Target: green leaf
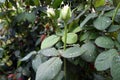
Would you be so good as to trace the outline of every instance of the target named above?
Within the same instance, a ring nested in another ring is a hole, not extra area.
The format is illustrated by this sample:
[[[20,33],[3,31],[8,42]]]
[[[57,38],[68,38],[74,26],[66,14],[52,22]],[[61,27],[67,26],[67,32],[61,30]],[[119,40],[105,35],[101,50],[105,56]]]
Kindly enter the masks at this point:
[[[89,39],[96,39],[99,35],[100,34],[93,31],[92,30],[89,36]]]
[[[111,72],[111,74],[113,78],[113,80],[120,80],[120,56],[115,56],[112,61]]]
[[[79,47],[73,47],[66,49],[66,51],[65,51],[60,55],[63,56],[65,58],[72,58],[77,57],[83,54],[85,51]]]
[[[58,8],[61,4],[63,0],[53,0],[52,5],[53,8]]]
[[[80,36],[80,41],[83,41],[87,39],[88,40],[90,33],[91,32],[85,32],[84,34]]]
[[[23,58],[19,61],[25,61],[29,59],[31,57],[36,54],[36,51],[31,51],[33,52],[28,53],[28,55],[27,55]]]
[[[81,46],[81,49],[86,51],[81,55],[81,57],[82,59],[88,62],[93,62],[95,59],[97,55],[96,53],[96,49],[95,45],[91,42],[89,42]]]
[[[81,31],[82,29],[78,26],[76,27],[72,30],[72,33],[76,33]]]
[[[37,70],[36,75],[36,79],[34,80],[50,80],[54,79],[55,76],[59,73],[61,69],[62,63],[61,59],[58,57],[55,57],[51,58],[47,61],[40,65],[39,64],[39,68]]]
[[[47,57],[42,54],[41,55],[41,51],[40,49],[37,53],[39,54],[37,55],[40,55],[42,63],[48,60],[48,57]]]
[[[111,25],[109,29],[108,28],[108,32],[114,32],[120,29],[120,25]]]
[[[33,0],[35,5],[38,6],[40,6],[40,0]]]
[[[19,14],[15,17],[15,21],[19,22],[25,19],[25,15],[27,15],[25,13],[21,13]]]
[[[41,49],[42,49],[46,48],[51,47],[57,43],[59,41],[60,37],[55,35],[52,35],[44,39],[41,45]]]
[[[115,43],[115,46],[119,52],[120,50],[120,43],[117,41],[113,42]]]
[[[44,56],[49,56],[47,57],[52,56],[58,56],[59,54],[59,52],[54,48],[46,48],[48,49],[44,49],[40,51]]]
[[[99,35],[100,34],[96,33],[93,31],[89,32],[91,31],[88,31],[86,32],[82,35],[80,37],[80,41],[82,41],[92,39],[96,39]]]
[[[81,27],[79,27],[78,22],[79,24],[79,19],[75,20],[71,20],[70,25],[69,23],[68,31],[74,33],[76,33],[82,31]]]
[[[60,41],[54,46],[58,49],[61,48],[63,46],[63,42],[61,41]]]
[[[6,7],[7,5],[7,8],[12,8],[13,5],[12,4],[10,1],[6,1],[5,4]]]
[[[114,9],[109,11],[105,13],[104,12],[104,16],[108,17],[112,17],[114,12],[116,11]]]
[[[94,21],[93,23],[95,28],[99,30],[104,30],[109,27],[112,21],[111,22],[110,18],[106,17],[99,17],[95,20]]]
[[[95,61],[95,67],[98,71],[102,71],[107,69],[111,67],[112,60],[114,56],[118,55],[118,51],[117,53],[116,49],[111,49],[107,51],[105,51],[103,52],[98,55]]]
[[[40,55],[36,55],[36,56],[32,61],[32,67],[34,70],[36,72],[40,64],[42,64],[41,56]]]
[[[38,46],[40,44],[41,40],[41,38],[38,38],[35,44],[35,46]]]
[[[68,33],[67,36],[67,44],[72,44],[77,42],[78,38],[77,34],[73,33]],[[63,43],[65,39],[65,36],[63,36],[62,39]]]
[[[26,13],[25,15],[25,19],[26,19],[31,22],[34,22],[36,17],[34,13],[33,12],[31,13]]]
[[[102,36],[98,37],[95,41],[96,45],[103,48],[113,48],[114,47],[114,43],[112,39],[108,37],[104,36]]]
[[[80,25],[80,27],[84,27],[84,26],[89,20],[94,18],[98,16],[96,15],[98,14],[92,13],[88,15],[83,21]]]
[[[97,7],[104,6],[106,2],[105,0],[94,0],[94,6]]]
[[[62,80],[64,76],[64,71],[59,72],[58,75],[52,80]]]
[[[119,34],[118,32],[117,39],[120,44],[120,33]]]
[[[3,56],[4,49],[2,48],[0,48],[0,58],[4,57]]]

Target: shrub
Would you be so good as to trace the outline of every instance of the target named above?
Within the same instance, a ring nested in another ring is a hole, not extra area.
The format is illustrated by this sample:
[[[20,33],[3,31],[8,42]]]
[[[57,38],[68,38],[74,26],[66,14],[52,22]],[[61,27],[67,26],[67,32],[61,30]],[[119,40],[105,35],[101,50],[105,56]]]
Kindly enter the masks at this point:
[[[120,15],[120,11],[119,9],[120,5],[119,0],[78,0],[37,0],[1,0],[0,3],[0,47],[0,78],[4,80],[9,79],[25,80],[29,79],[34,80],[88,80],[119,80],[120,78],[119,74],[120,74],[119,68],[120,66],[120,58],[119,54],[120,48],[120,35],[119,31],[120,27],[119,19]]]

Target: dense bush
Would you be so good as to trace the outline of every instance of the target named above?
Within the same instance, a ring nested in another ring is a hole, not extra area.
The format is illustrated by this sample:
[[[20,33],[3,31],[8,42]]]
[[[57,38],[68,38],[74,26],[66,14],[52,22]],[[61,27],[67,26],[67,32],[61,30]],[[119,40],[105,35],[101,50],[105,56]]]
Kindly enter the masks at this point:
[[[0,3],[0,79],[3,80],[43,80],[119,80],[120,78],[119,73],[120,75],[120,54],[119,56],[120,46],[120,1],[118,0],[1,0]]]

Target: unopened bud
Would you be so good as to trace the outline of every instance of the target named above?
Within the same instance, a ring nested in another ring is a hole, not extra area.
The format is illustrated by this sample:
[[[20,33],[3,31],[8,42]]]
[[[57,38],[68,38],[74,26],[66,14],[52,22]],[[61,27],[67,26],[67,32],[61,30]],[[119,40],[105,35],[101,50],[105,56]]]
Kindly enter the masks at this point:
[[[67,5],[63,7],[60,12],[60,19],[65,20],[63,21],[67,21],[71,18],[72,14],[70,7]]]

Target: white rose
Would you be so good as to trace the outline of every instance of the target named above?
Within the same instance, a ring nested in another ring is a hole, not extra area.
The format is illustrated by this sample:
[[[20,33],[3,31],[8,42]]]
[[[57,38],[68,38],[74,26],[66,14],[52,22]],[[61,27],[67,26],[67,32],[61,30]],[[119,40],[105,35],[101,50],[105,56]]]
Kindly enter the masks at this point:
[[[47,16],[51,18],[55,16],[55,12],[53,8],[47,8]]]

